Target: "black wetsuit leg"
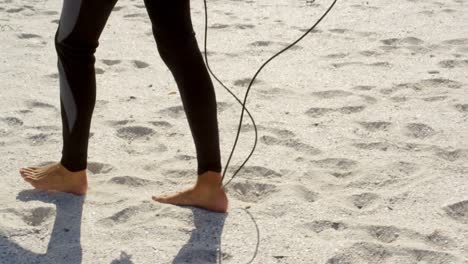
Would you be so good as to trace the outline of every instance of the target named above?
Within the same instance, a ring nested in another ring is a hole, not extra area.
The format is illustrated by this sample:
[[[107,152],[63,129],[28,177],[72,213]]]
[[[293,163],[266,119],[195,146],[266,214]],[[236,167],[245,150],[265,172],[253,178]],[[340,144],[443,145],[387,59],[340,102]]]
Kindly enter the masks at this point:
[[[155,39],[160,56],[170,70],[177,84],[195,145],[198,164],[198,175],[209,170],[221,173],[221,166],[216,97],[214,87],[209,75],[196,39],[191,19],[190,6],[190,0],[144,0],[152,25],[153,35]]]
[[[90,125],[96,99],[95,60],[94,54],[98,45],[98,39],[117,0],[63,0],[63,6],[58,28],[55,35],[55,45],[58,57],[58,63],[59,76],[63,142],[62,155],[60,163],[70,171],[79,171],[87,168],[87,156]]]
[[[95,59],[94,54],[97,47],[99,37],[111,11],[117,0],[64,0],[64,5],[56,38],[56,48],[59,59],[58,64],[60,76],[60,91],[63,129],[63,146],[61,163],[69,170],[74,171],[85,169],[87,165],[87,152],[90,124],[95,102],[96,92],[94,65]],[[221,164],[215,90],[204,62],[192,26],[190,12],[190,0],[144,0],[151,21],[154,36],[159,54],[172,73],[177,84],[195,145],[198,163],[197,173],[199,175],[209,170],[221,173]]]

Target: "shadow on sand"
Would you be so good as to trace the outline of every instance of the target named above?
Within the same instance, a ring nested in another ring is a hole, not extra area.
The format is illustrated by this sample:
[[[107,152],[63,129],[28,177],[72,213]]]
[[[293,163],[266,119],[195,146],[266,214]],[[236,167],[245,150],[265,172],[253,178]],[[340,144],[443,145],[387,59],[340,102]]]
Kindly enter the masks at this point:
[[[81,224],[83,204],[86,197],[63,193],[50,193],[34,190],[26,190],[21,192],[17,195],[17,199],[24,202],[33,201],[39,201],[56,205],[56,217],[46,253],[42,254],[35,253],[28,250],[11,241],[6,237],[0,234],[0,263],[57,263],[78,264],[82,264],[82,250],[80,238],[81,232]]]
[[[192,211],[194,218],[195,229],[193,229],[189,240],[180,250],[174,259],[172,263],[176,264],[185,263],[221,263],[222,258],[221,254],[221,237],[225,221],[227,214],[213,212],[206,210],[193,207],[189,207]]]

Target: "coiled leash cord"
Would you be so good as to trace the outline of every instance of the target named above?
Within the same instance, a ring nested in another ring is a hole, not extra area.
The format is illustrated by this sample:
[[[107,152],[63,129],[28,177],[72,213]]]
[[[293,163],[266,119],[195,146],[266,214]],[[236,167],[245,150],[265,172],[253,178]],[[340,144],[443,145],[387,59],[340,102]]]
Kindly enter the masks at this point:
[[[242,105],[241,117],[240,118],[237,135],[230,155],[227,162],[222,174],[221,185],[225,175],[228,167],[236,146],[239,136],[242,124],[244,109],[248,114],[253,124],[255,132],[255,141],[252,150],[248,156],[245,160],[240,166],[229,181],[223,185],[223,188],[231,181],[252,155],[255,149],[257,142],[257,128],[255,124],[254,120],[251,114],[247,109],[245,105],[250,88],[256,77],[267,63],[269,62],[277,56],[296,44],[318,25],[321,21],[328,13],[333,7],[338,0],[334,0],[332,4],[317,22],[305,33],[295,41],[263,63],[263,65],[259,68],[250,82],[248,87],[244,98],[244,102],[241,102],[216,76],[209,67],[206,47],[207,43],[207,31],[208,18],[207,5],[206,0],[204,0],[205,14],[205,27],[204,48],[204,52],[206,64],[209,71],[218,82]],[[315,2],[313,1],[307,0],[307,4]]]

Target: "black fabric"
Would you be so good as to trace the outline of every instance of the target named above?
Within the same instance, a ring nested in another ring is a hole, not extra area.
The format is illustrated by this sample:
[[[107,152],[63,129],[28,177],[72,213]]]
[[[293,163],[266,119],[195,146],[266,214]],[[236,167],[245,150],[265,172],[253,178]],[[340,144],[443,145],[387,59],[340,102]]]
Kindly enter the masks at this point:
[[[63,144],[61,164],[71,171],[79,171],[87,168],[88,141],[91,122],[96,99],[95,59],[94,55],[99,44],[99,38],[111,12],[118,0],[64,0],[61,18],[55,37],[55,45],[58,57],[58,65],[60,84],[60,100],[63,131]],[[157,49],[162,59],[170,70],[178,87],[190,130],[194,140],[198,164],[197,172],[199,176],[207,170],[221,172],[221,164],[218,129],[216,96],[215,91],[197,42],[191,21],[190,12],[190,0],[144,0],[148,12]]]

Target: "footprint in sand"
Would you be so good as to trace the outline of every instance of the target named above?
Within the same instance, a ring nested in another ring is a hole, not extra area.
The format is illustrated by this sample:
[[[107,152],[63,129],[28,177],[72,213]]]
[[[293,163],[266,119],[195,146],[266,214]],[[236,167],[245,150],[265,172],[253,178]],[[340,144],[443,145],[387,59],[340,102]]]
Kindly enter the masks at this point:
[[[154,203],[146,203],[146,202],[139,205],[129,206],[108,217],[98,220],[98,223],[107,229],[116,225],[121,225],[127,223],[132,218],[139,217],[143,214],[147,214],[152,213],[154,218],[154,212],[157,212],[160,208],[158,204]]]
[[[11,8],[6,10],[7,13],[18,13],[26,9],[22,7],[18,7],[20,8]]]
[[[88,161],[87,170],[88,170],[93,174],[103,174],[108,173],[113,170],[115,169],[112,165],[98,162],[93,162]]]
[[[229,25],[225,24],[215,23],[213,24],[209,26],[207,26],[211,29],[223,29],[229,27]]]
[[[429,126],[421,123],[410,123],[405,126],[406,130],[407,130],[405,134],[410,137],[423,139],[424,138],[430,137],[436,134],[435,130]]]
[[[351,197],[352,204],[357,208],[360,209],[366,209],[370,207],[375,204],[379,197],[377,194],[373,193],[372,193],[367,192],[359,194],[353,195]]]
[[[46,77],[54,79],[58,79],[59,78],[59,74],[57,73],[51,73],[53,74],[49,74],[45,75]]]
[[[308,153],[310,155],[316,155],[321,153],[322,152],[318,149],[294,139],[290,138],[282,140],[274,137],[268,136],[264,136],[260,137],[260,141],[265,144],[270,146],[275,145],[287,147],[291,148],[297,151]]]
[[[243,86],[247,87],[250,84],[251,80],[251,78],[242,78],[244,79],[239,79],[233,82],[235,83],[232,83],[236,86],[240,86],[245,87]],[[252,85],[264,83],[261,79],[255,78],[255,79]]]
[[[387,142],[373,142],[369,143],[355,143],[351,145],[353,146],[360,149],[369,150],[375,150],[386,151],[390,149],[393,149],[398,150],[398,147],[391,144]]]
[[[375,98],[370,96],[364,95],[359,95],[360,97],[364,99],[364,101],[370,104],[375,104],[378,100]]]
[[[342,34],[348,32],[352,31],[351,30],[339,28],[334,28],[336,29],[330,29],[327,31],[334,33]]]
[[[282,186],[282,190],[278,194],[278,196],[285,197],[297,197],[301,200],[305,202],[310,203],[314,202],[318,199],[319,195],[319,194],[302,185],[284,185],[286,186]]]
[[[407,44],[412,45],[420,45],[424,43],[424,41],[418,38],[414,37],[406,37],[406,38],[399,39],[401,38],[393,38],[381,40],[381,42],[385,44],[386,45],[403,45]]]
[[[365,106],[344,106],[346,107],[337,108],[334,110],[343,114],[348,114],[357,113],[362,111],[367,107]]]
[[[332,112],[336,112],[344,114],[350,114],[357,113],[362,111],[367,107],[363,105],[359,105],[357,106],[349,106],[338,108],[333,108],[313,107],[311,108],[306,111],[305,114],[311,117],[316,118],[320,117]]]
[[[330,169],[347,170],[354,169],[358,164],[358,162],[350,159],[342,158],[325,158],[327,159],[316,160],[312,160],[311,163],[317,167],[325,169]]]
[[[430,234],[426,236],[425,235],[425,240],[428,244],[446,248],[448,247],[452,247],[457,244],[455,242],[455,241],[449,237],[445,235],[439,230],[435,230]]]
[[[0,212],[4,215],[11,214],[21,218],[17,220],[22,220],[26,224],[33,227],[37,227],[42,225],[50,220],[52,220],[55,214],[55,209],[52,207],[43,207],[39,206],[31,209],[27,209],[19,210],[11,208],[1,209]]]
[[[121,63],[121,60],[116,60],[104,59],[100,61],[103,61],[101,62],[108,66],[111,66]]]
[[[146,18],[147,16],[147,14],[143,13],[132,13],[134,14],[129,14],[122,16],[125,18],[141,18],[139,17]]]
[[[397,84],[390,88],[386,88],[379,90],[383,94],[390,94],[400,90],[411,89],[417,92],[421,91],[426,92],[447,88],[452,89],[458,89],[462,87],[462,83],[448,79],[442,78],[432,78],[430,79],[424,79],[418,82]]]
[[[446,99],[448,97],[446,96],[432,96],[430,97],[422,98],[423,101],[430,102],[442,101]]]
[[[295,135],[295,133],[287,129],[270,128],[266,128],[266,130],[277,135],[278,136],[283,138],[287,138],[294,137]]]
[[[362,85],[357,85],[359,86],[355,86],[351,88],[352,90],[363,91],[369,91],[375,88],[376,88],[376,86]]]
[[[364,51],[360,51],[359,54],[364,56],[367,57],[375,57],[385,54],[382,52],[371,50],[362,50]]]
[[[380,8],[376,6],[370,6],[367,1],[365,5],[358,4],[354,4],[350,6],[353,8],[354,8],[362,10],[377,10]]]
[[[255,25],[251,24],[234,24],[234,27],[240,29],[250,29],[255,28]]]
[[[4,117],[6,118],[1,118],[0,120],[3,120],[8,126],[17,127],[22,126],[24,124],[22,120],[16,117]]]
[[[347,66],[360,65],[365,66],[382,67],[390,67],[391,65],[391,63],[385,61],[372,63],[366,63],[355,61],[353,62],[334,63],[330,64],[335,68],[339,68]]]
[[[376,243],[360,241],[355,243],[348,247],[340,250],[336,255],[327,260],[326,264],[351,263],[430,263],[458,263],[459,259],[453,255],[445,252],[442,252],[403,246],[397,247],[388,246]]]
[[[307,230],[311,230],[316,233],[320,233],[326,230],[330,229],[340,231],[345,230],[347,229],[347,225],[342,222],[325,220],[316,220],[314,221],[302,224],[299,226]]]
[[[444,44],[457,46],[460,45],[468,45],[468,38],[457,38],[459,39],[454,39],[442,41],[441,43]]]
[[[329,54],[321,57],[327,58],[336,59],[344,58],[348,56],[350,54],[348,53],[335,53],[333,54]]]
[[[185,155],[177,155],[176,154],[175,159],[183,161],[191,160],[195,160],[196,158],[195,156]]]
[[[453,106],[456,108],[455,109],[459,111],[459,112],[466,113],[468,112],[468,104],[457,104]]]
[[[102,68],[96,67],[95,68],[95,73],[98,74],[104,74],[105,72]]]
[[[41,14],[51,16],[59,15],[59,12],[53,10],[49,10],[47,11],[42,11]]]
[[[178,106],[173,106],[162,109],[158,111],[161,114],[165,116],[168,116],[175,119],[179,119],[185,117],[185,113],[184,109],[182,105],[176,105]]]
[[[28,225],[35,226],[39,226],[46,222],[47,220],[52,219],[55,214],[55,212],[54,208],[48,207],[37,207],[27,211],[27,214],[23,215],[23,219]]]
[[[400,229],[393,226],[369,226],[365,228],[370,235],[375,239],[376,239],[381,242],[386,243],[391,243],[398,239],[400,231]]]
[[[466,158],[464,159],[468,160],[468,149],[464,149],[446,150],[438,147],[433,149],[434,150],[434,154],[440,158],[452,162],[457,160],[461,158]]]
[[[455,68],[459,68],[468,67],[468,60],[445,60],[441,61],[437,64],[442,68],[446,68],[450,69]]]
[[[385,187],[389,188],[393,186],[397,187],[416,179],[418,177],[414,177],[421,169],[420,165],[414,163],[403,161],[396,161],[381,166],[377,166],[366,172],[361,174],[359,179],[350,183],[349,183],[347,187],[363,189],[374,190],[378,190]]]
[[[443,209],[451,218],[462,223],[467,224],[468,224],[468,200],[464,200],[456,203],[445,206]]]
[[[350,171],[346,171],[348,172],[331,172],[330,174],[335,177],[338,178],[342,179],[347,178],[349,178],[357,174],[355,173],[357,172]]]
[[[312,92],[311,95],[316,97],[326,99],[340,97],[344,97],[353,95],[353,93],[341,90],[326,90],[328,91],[324,91]]]
[[[432,49],[424,47],[423,48],[424,41],[418,38],[414,37],[408,37],[404,38],[392,38],[381,40],[381,42],[386,45],[378,47],[383,50],[385,52],[391,52],[402,48],[410,51],[413,56],[417,53],[426,53]]]
[[[244,166],[243,169],[243,174],[248,178],[260,178],[264,179],[279,178],[283,175],[275,171],[265,167],[259,166]]]
[[[119,126],[126,125],[126,124],[134,122],[134,120],[130,120],[126,119],[127,120],[112,120],[106,121],[107,124],[113,127],[115,126]]]
[[[140,69],[144,68],[148,68],[146,67],[151,66],[149,64],[143,61],[135,60],[133,60],[133,62],[136,68]]]
[[[377,121],[373,122],[356,122],[360,125],[367,130],[371,132],[382,131],[388,131],[388,130],[392,125],[392,123],[391,122],[381,121]]]
[[[40,35],[28,33],[22,33],[17,35],[17,37],[20,39],[28,40],[30,41],[29,43],[37,44],[41,44],[43,45],[47,43],[47,42],[43,40],[43,39]]]
[[[242,201],[246,202],[250,202],[254,203],[266,198],[274,193],[278,192],[276,185],[262,183],[246,182],[233,182],[230,188],[227,189],[227,192],[234,197]]]
[[[192,169],[164,169],[162,173],[159,174],[161,174],[171,183],[176,184],[181,181],[183,182],[190,181],[196,176],[196,170]],[[144,166],[143,169],[148,171],[161,170],[161,165],[156,164],[152,163]],[[163,161],[165,162],[164,163],[175,160],[172,158],[168,160]]]
[[[28,108],[36,108],[49,109],[58,110],[55,106],[50,104],[41,102],[34,100],[28,100],[25,102]]]
[[[265,131],[275,134],[279,137],[286,138],[291,138],[295,136],[295,133],[287,129],[283,129],[279,128],[271,127],[264,126],[259,124],[260,125],[256,125],[257,129],[258,132]],[[254,131],[254,126],[251,124],[246,124],[242,126],[241,131],[241,132],[245,132]]]
[[[116,12],[121,10],[125,8],[125,6],[116,6],[118,5],[114,6],[115,7],[111,10],[114,12],[115,11]]]
[[[142,126],[126,126],[128,127],[119,128],[117,131],[117,136],[124,139],[131,140],[138,139],[149,136],[153,135],[156,132],[151,128],[150,128]]]
[[[149,121],[151,122],[147,122],[159,128],[166,129],[174,127],[168,122],[166,121]]]
[[[153,183],[154,184],[155,182],[137,177],[133,176],[118,176],[111,178],[108,182],[124,186],[129,187],[137,187],[146,186]]]
[[[46,143],[51,141],[50,136],[49,134],[43,133],[39,133],[31,136],[28,136],[27,139],[30,143],[31,146],[35,146],[42,145]]]

